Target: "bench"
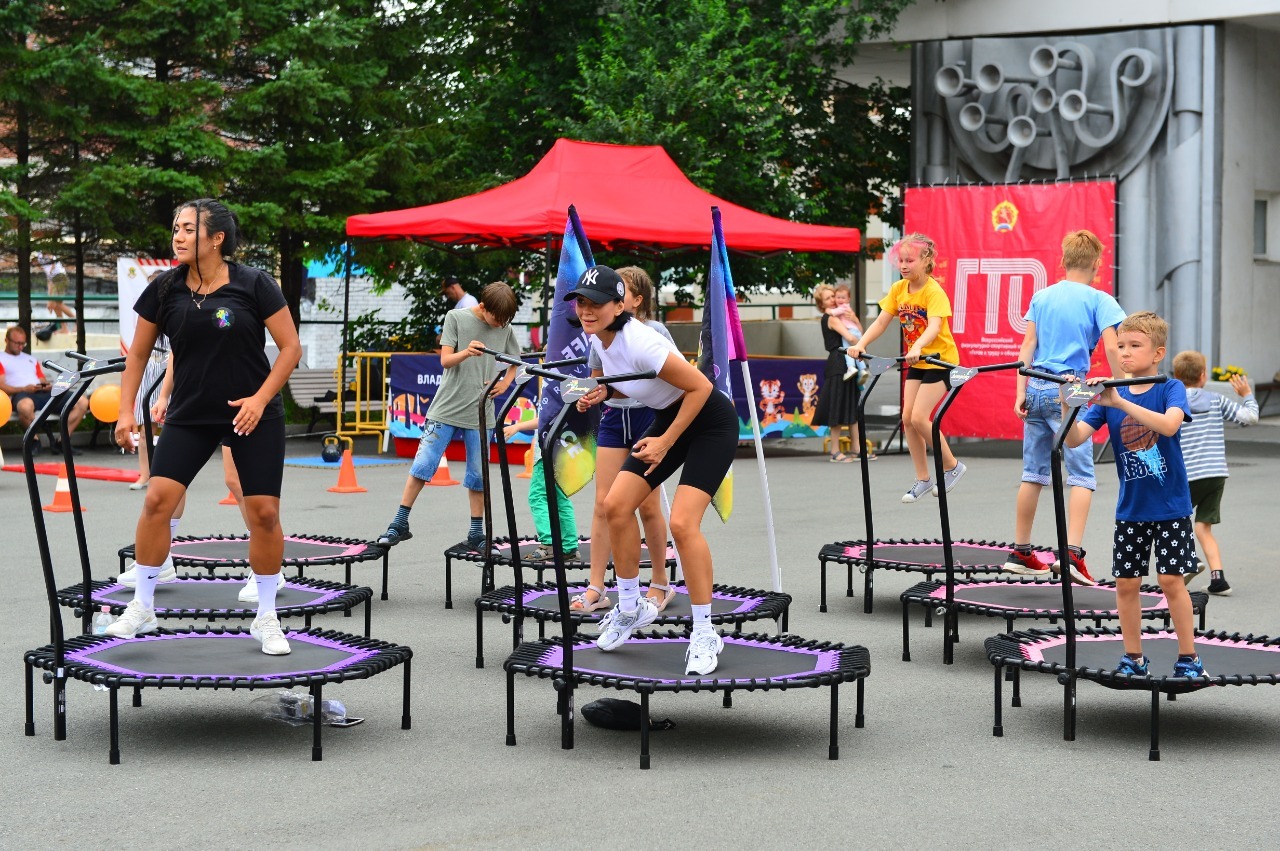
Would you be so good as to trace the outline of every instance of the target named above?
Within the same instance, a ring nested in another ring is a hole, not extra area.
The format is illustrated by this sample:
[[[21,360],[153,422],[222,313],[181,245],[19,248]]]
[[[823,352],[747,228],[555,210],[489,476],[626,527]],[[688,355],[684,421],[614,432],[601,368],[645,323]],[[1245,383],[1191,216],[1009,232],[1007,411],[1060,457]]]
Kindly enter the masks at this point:
[[[287,387],[294,402],[299,408],[310,410],[311,419],[306,432],[313,433],[320,416],[330,414],[336,415],[338,378],[334,369],[300,367],[294,370],[287,382]]]

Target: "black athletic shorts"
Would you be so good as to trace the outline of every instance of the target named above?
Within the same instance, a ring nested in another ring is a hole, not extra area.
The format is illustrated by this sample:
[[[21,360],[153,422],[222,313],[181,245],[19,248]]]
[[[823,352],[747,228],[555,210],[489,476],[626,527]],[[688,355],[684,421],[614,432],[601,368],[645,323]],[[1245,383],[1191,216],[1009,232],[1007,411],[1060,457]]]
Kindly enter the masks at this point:
[[[166,424],[158,440],[151,462],[151,475],[171,479],[187,487],[221,444],[231,448],[244,496],[280,496],[285,452],[285,425],[283,417],[261,421],[250,435],[236,435],[230,422],[223,425],[184,425]]]
[[[950,390],[950,383],[949,378],[950,370],[939,368],[925,368],[914,366],[908,368],[906,380],[918,380],[925,384],[943,382]]]
[[[732,402],[718,390],[713,390],[703,407],[651,474],[644,475],[650,464],[629,454],[621,469],[641,476],[653,488],[657,488],[683,464],[679,484],[695,487],[713,496],[725,478],[736,453],[739,430],[739,421]],[[677,401],[667,408],[656,412],[654,424],[645,432],[644,438],[664,434],[676,417],[682,401]]]

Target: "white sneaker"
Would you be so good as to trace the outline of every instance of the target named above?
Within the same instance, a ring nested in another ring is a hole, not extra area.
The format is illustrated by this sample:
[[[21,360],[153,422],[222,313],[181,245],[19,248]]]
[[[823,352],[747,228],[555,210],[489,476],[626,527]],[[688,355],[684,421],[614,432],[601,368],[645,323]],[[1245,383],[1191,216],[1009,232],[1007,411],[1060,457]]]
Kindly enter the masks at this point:
[[[105,634],[112,637],[123,638],[133,638],[140,635],[156,631],[159,627],[153,608],[146,607],[139,600],[133,600],[127,606],[123,614],[113,623],[106,627]]]
[[[602,621],[600,634],[596,641],[596,646],[603,651],[611,651],[622,645],[630,636],[633,631],[653,623],[658,614],[657,607],[643,595],[639,600],[636,611],[630,613],[621,611],[617,606],[613,609],[607,625]]]
[[[715,631],[696,633],[692,636],[686,652],[686,674],[705,676],[715,671],[718,663],[718,656],[724,646],[723,638]]]
[[[251,603],[257,603],[259,599],[257,587],[254,574],[250,574],[247,581],[238,594],[237,599],[242,602]],[[276,586],[278,590],[284,587],[286,581],[282,571],[277,576],[277,582]]]
[[[944,479],[946,492],[950,493],[955,485],[968,469],[962,462],[957,461],[957,464],[950,470],[944,472]],[[939,492],[936,483],[932,486],[932,493],[936,498]]]
[[[157,578],[157,584],[171,584],[179,579],[170,557],[166,559]],[[136,562],[131,561],[128,568],[117,577],[117,582],[127,588],[135,588],[137,579]]]
[[[277,656],[291,654],[291,649],[275,612],[259,617],[253,621],[250,631],[252,636],[261,642],[263,654]]]

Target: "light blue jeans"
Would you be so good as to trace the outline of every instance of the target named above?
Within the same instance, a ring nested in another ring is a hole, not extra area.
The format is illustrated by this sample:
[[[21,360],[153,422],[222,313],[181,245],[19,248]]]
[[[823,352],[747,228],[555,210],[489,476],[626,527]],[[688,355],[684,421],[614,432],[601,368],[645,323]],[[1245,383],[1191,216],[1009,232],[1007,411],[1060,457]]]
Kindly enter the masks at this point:
[[[482,451],[488,442],[487,429],[482,441],[480,429],[466,429],[429,420],[424,424],[424,429],[411,470],[411,475],[423,481],[429,481],[435,473],[448,445],[455,435],[462,437],[466,454],[466,468],[462,485],[470,491],[483,491],[482,465],[487,461]]]
[[[1054,437],[1062,421],[1062,409],[1059,397],[1059,384],[1041,379],[1028,378],[1026,393],[1027,416],[1024,425],[1022,481],[1045,486],[1051,485],[1051,454]],[[1096,490],[1092,443],[1086,442],[1074,448],[1062,447],[1067,473],[1066,485]]]

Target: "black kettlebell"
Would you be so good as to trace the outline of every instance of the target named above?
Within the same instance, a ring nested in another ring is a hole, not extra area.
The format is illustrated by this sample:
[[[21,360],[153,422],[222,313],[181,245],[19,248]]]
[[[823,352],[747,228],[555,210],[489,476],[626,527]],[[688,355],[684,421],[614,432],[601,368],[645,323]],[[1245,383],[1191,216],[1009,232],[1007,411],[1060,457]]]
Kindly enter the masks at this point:
[[[343,455],[338,436],[331,435],[324,438],[321,456],[324,461],[330,463],[338,463]]]

